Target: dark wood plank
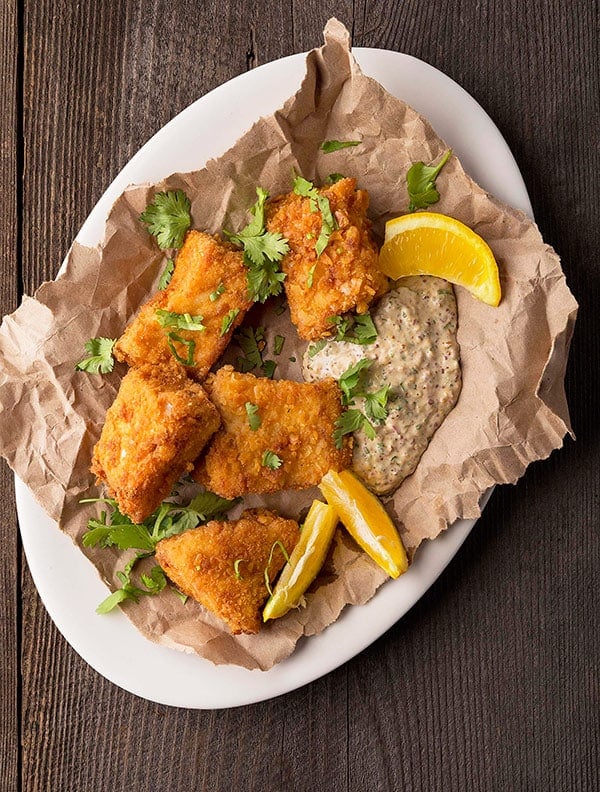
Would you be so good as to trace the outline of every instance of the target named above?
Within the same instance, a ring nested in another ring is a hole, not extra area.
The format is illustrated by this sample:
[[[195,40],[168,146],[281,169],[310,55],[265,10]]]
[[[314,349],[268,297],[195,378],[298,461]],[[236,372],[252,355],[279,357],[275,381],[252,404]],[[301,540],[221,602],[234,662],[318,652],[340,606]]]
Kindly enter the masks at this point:
[[[397,49],[421,57],[460,81],[488,111],[507,138],[524,173],[541,229],[564,256],[565,267],[583,306],[568,383],[578,441],[531,469],[518,487],[498,489],[485,516],[448,570],[408,616],[357,659],[310,686],[269,702],[221,712],[174,710],[139,700],[103,680],[73,652],[51,623],[26,572],[23,583],[23,789],[142,790],[153,788],[285,790],[598,789],[598,707],[599,605],[594,582],[598,565],[597,433],[594,406],[598,390],[597,297],[596,231],[598,150],[591,145],[598,127],[597,7],[584,1],[490,4],[392,2],[323,3],[314,1],[275,3],[165,1],[67,4],[48,0],[25,6],[25,94],[24,281],[27,292],[54,275],[76,231],[106,186],[143,142],[192,100],[246,69],[321,43],[323,23],[334,14],[352,28],[356,45]],[[14,591],[15,533],[8,533],[5,579],[8,612],[0,627],[10,657],[2,715],[6,719],[7,779],[14,778],[16,712],[11,694],[18,665],[10,591]],[[17,299],[10,238],[1,234],[3,300]],[[0,185],[14,185],[15,172],[0,173]],[[3,123],[11,125],[11,110],[1,107]]]
[[[19,774],[19,653],[18,568],[19,548],[12,475],[3,462],[0,468],[0,642],[3,657],[0,667],[0,785],[7,789],[17,788]],[[8,0],[0,5],[0,82],[0,207],[0,310],[3,315],[15,309],[18,297],[18,280],[19,274],[18,251],[19,230],[17,212],[18,144],[18,104],[19,100],[17,80],[18,36],[18,3]]]

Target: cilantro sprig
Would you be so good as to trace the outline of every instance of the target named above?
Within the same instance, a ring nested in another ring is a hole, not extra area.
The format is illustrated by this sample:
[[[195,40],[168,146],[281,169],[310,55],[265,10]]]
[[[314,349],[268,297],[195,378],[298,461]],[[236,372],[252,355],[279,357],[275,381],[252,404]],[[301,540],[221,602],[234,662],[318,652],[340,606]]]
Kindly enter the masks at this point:
[[[203,318],[202,314],[193,316],[188,313],[183,314],[158,308],[155,312],[155,320],[166,330],[167,343],[172,354],[179,363],[189,367],[194,365],[194,357],[196,342],[192,339],[183,337],[176,330],[182,330],[200,332],[204,331],[206,326],[202,324]],[[185,357],[180,353],[184,351]]]
[[[320,211],[322,221],[321,230],[315,246],[315,251],[318,258],[327,246],[330,236],[339,227],[332,212],[328,198],[320,193],[313,183],[300,176],[296,176],[294,180],[293,187],[294,193],[300,196],[309,198],[310,202],[310,208],[312,212]]]
[[[437,166],[428,166],[421,162],[414,163],[409,169],[406,176],[409,199],[409,212],[413,212],[419,209],[424,209],[433,204],[439,201],[440,196],[435,184],[437,177],[446,163],[452,155],[452,150],[448,149]]]
[[[75,366],[76,370],[104,374],[111,372],[114,367],[114,361],[113,350],[116,340],[102,337],[89,339],[84,345],[84,349],[89,355],[78,362]]]
[[[376,339],[378,334],[370,313],[368,312],[362,314],[346,314],[344,317],[337,315],[331,317],[326,321],[335,326],[336,330],[335,341],[346,341],[361,345],[368,345],[373,343]]]
[[[84,499],[81,503],[105,503],[108,508],[102,511],[99,519],[95,518],[88,519],[88,529],[81,539],[84,547],[116,547],[121,550],[133,549],[138,551],[122,570],[116,573],[122,586],[106,598],[97,608],[97,613],[107,613],[117,605],[129,599],[136,601],[143,595],[155,595],[164,589],[167,581],[160,566],[153,567],[148,574],[142,574],[140,578],[145,588],[141,588],[132,582],[132,574],[137,562],[153,556],[158,541],[183,532],[213,519],[221,519],[240,499],[228,500],[207,491],[199,494],[186,506],[168,501],[163,502],[156,511],[140,524],[136,524],[126,515],[121,512],[116,501],[110,498]]]
[[[237,234],[232,234],[225,232],[231,242],[243,248],[244,254],[244,262],[248,270],[247,275],[247,281],[250,298],[255,302],[264,303],[269,296],[274,296],[281,293],[285,274],[280,270],[279,263],[289,251],[289,246],[287,241],[280,233],[267,231],[265,227],[265,204],[269,196],[268,192],[260,187],[256,187],[257,201],[249,210],[252,215],[252,219],[248,225]]]
[[[342,391],[342,405],[350,407],[336,421],[333,436],[336,447],[341,449],[344,435],[362,430],[369,439],[374,439],[376,435],[374,424],[378,424],[384,421],[388,414],[388,402],[390,390],[390,385],[386,384],[374,392],[367,391],[362,382],[362,372],[370,368],[373,361],[367,358],[362,358],[344,372],[338,381],[340,387]],[[364,402],[364,412],[355,407],[355,398],[362,398]]]
[[[160,249],[177,249],[181,247],[186,233],[191,224],[190,201],[184,191],[178,190],[155,193],[154,201],[149,204],[139,218],[148,228],[149,233],[156,237]]]

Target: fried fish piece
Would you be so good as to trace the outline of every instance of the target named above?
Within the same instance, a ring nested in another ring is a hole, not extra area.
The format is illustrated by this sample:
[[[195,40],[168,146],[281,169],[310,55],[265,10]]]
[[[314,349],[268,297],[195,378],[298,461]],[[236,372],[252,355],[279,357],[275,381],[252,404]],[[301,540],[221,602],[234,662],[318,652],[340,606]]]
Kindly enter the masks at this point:
[[[342,470],[351,464],[351,442],[347,436],[341,449],[336,449],[333,437],[335,423],[342,412],[340,387],[332,378],[310,383],[271,380],[237,372],[230,366],[225,366],[206,379],[205,386],[222,419],[222,428],[214,437],[207,450],[196,466],[192,476],[207,488],[223,497],[231,498],[251,493],[264,493],[287,489],[303,489],[317,484],[329,469]],[[276,457],[264,456],[271,451]]]
[[[318,258],[315,248],[322,226],[321,211],[314,211],[309,198],[290,193],[279,197],[267,204],[267,230],[280,232],[289,242],[290,251],[282,260],[281,267],[286,276],[284,283],[292,319],[302,339],[313,340],[332,335],[331,317],[353,311],[364,314],[374,299],[388,290],[388,278],[377,268],[378,250],[370,232],[371,224],[366,215],[370,198],[366,191],[356,189],[356,179],[345,178],[330,186],[320,189],[319,193],[327,198],[338,227],[330,236],[326,247]]]
[[[181,591],[196,600],[228,624],[233,634],[258,632],[261,625],[261,608],[268,595],[265,579],[265,570],[272,581],[284,565],[286,559],[279,543],[283,545],[289,557],[299,537],[299,526],[295,520],[285,519],[266,509],[256,509],[243,512],[239,520],[228,522],[211,521],[207,524],[160,541],[156,547],[156,559],[165,572]]]
[[[138,524],[149,516],[171,492],[174,485],[183,473],[192,469],[194,461],[220,424],[219,414],[200,385],[190,380],[181,372],[172,367],[148,366],[130,369],[122,381],[117,395],[106,416],[106,421],[99,439],[94,448],[91,470],[99,481],[105,482],[111,495],[115,498],[121,511]]]
[[[148,363],[162,364],[176,362],[185,367],[186,373],[201,381],[225,349],[235,328],[241,323],[252,302],[248,297],[247,270],[243,262],[243,254],[231,245],[205,233],[191,230],[178,254],[171,282],[143,306],[114,346],[115,358],[136,367]],[[201,324],[204,329],[190,330],[177,325],[177,317],[186,315]],[[159,311],[176,315],[171,317],[162,312],[163,327],[159,322]]]

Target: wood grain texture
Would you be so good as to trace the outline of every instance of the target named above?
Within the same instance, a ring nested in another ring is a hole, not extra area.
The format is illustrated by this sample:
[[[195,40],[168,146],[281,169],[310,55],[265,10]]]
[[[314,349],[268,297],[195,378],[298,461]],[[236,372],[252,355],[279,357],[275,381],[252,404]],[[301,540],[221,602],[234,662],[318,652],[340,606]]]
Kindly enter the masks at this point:
[[[24,2],[20,57],[23,74],[17,74],[17,3],[7,1],[1,9],[0,91],[2,232],[1,297],[4,311],[16,306],[21,252],[26,293],[55,274],[77,230],[105,188],[133,154],[164,123],[199,96],[247,69],[321,43],[323,23],[334,14],[352,29],[355,45],[402,50],[429,62],[460,82],[485,108],[505,135],[523,172],[541,231],[562,255],[567,277],[582,305],[567,382],[578,441],[531,468],[518,486],[498,489],[481,520],[454,561],[414,609],[374,645],[340,669],[296,692],[253,706],[217,712],[175,710],[135,698],[102,679],[77,656],[53,626],[25,569],[22,581],[22,695],[18,709],[19,624],[15,595],[19,562],[10,478],[3,468],[0,561],[2,565],[2,617],[0,635],[5,652],[1,679],[0,789],[138,792],[150,789],[251,790],[591,790],[600,788],[598,714],[600,710],[600,603],[595,583],[599,564],[598,430],[595,405],[599,386],[597,221],[599,206],[597,130],[599,126],[598,6],[585,0],[446,2],[274,2],[154,0],[107,3]],[[16,226],[18,164],[23,156],[22,251],[9,231]],[[24,140],[19,147],[17,77],[22,87]]]
[[[12,477],[4,463],[0,471],[0,646],[2,650],[2,661],[0,665],[0,788],[13,789],[18,785],[20,752],[19,747],[19,697],[20,683],[19,638],[18,633],[20,625],[18,578],[20,560]],[[16,2],[7,1],[0,5],[0,68],[0,166],[0,311],[4,314],[14,310],[17,304],[19,273],[19,228],[17,211],[19,158],[19,95],[17,72],[18,11]]]

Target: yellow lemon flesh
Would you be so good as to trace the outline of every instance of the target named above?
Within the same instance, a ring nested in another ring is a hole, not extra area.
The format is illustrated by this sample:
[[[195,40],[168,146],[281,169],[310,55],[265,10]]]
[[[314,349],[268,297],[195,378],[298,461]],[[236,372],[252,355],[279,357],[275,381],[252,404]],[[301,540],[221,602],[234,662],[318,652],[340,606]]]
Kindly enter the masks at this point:
[[[481,237],[461,222],[449,216],[428,212],[416,212],[395,218],[387,222],[384,243],[380,251],[379,268],[392,279],[416,275],[429,275],[439,277],[465,288],[484,303],[494,306],[499,304],[501,296],[498,268],[491,249]]]
[[[338,516],[332,507],[320,501],[314,500],[308,513],[298,541],[274,588],[273,593],[267,602],[263,611],[263,621],[279,618],[298,605],[301,597],[320,571],[331,543],[338,520]]]
[[[378,498],[374,495],[348,470],[337,473],[331,469],[323,478],[319,486],[328,503],[335,509],[340,520],[361,548],[381,567],[392,577],[396,578],[408,569],[408,560],[400,537],[392,521]]]

